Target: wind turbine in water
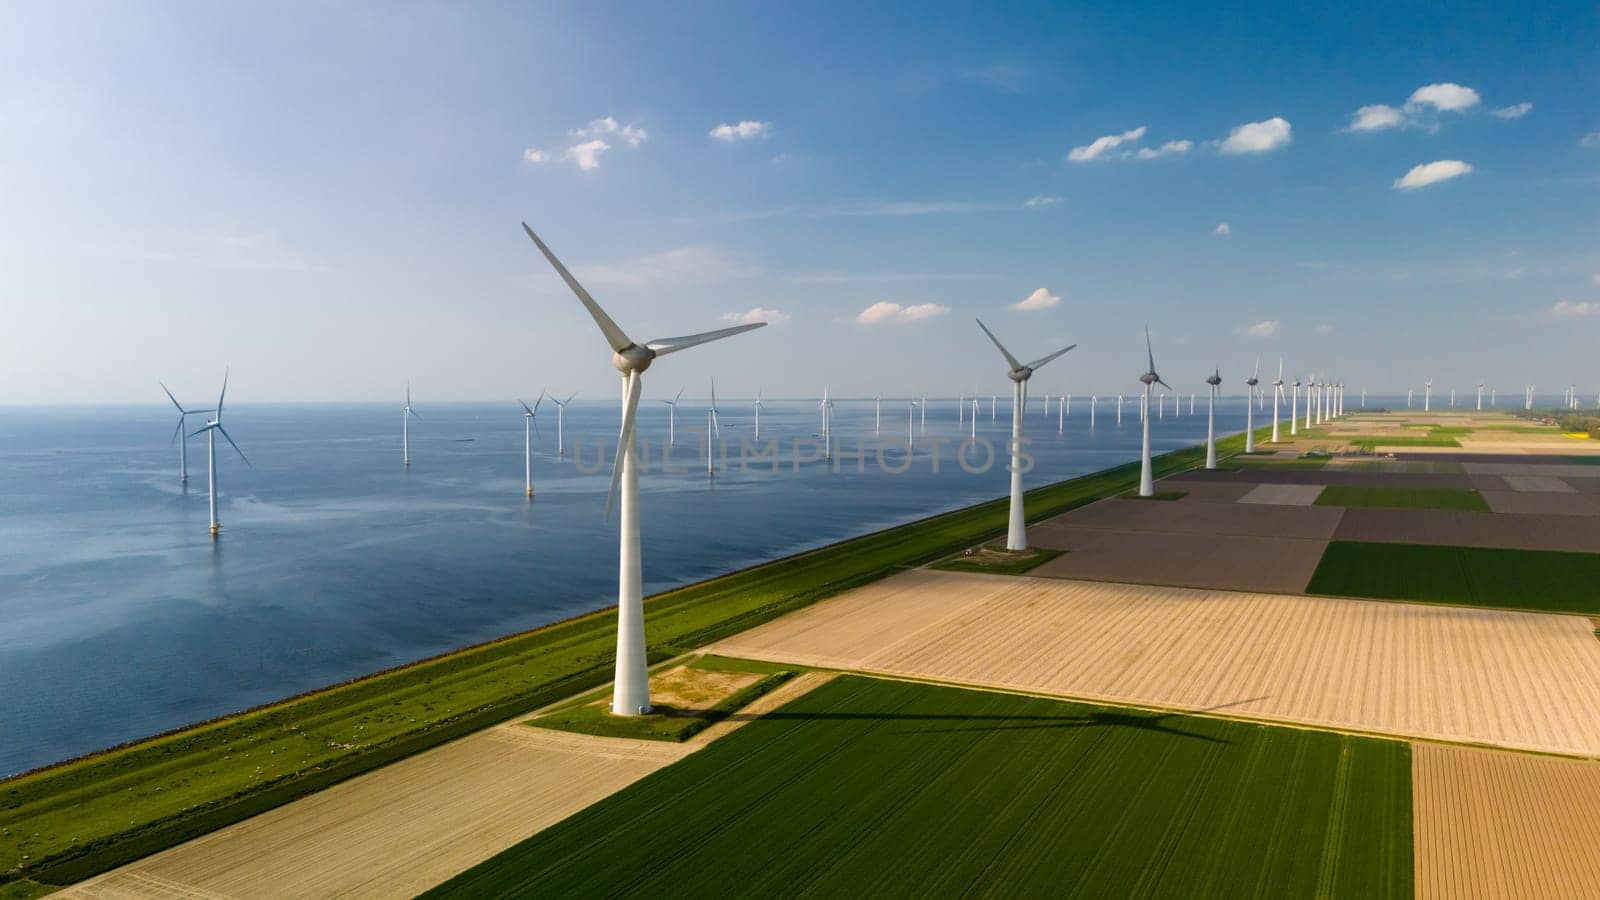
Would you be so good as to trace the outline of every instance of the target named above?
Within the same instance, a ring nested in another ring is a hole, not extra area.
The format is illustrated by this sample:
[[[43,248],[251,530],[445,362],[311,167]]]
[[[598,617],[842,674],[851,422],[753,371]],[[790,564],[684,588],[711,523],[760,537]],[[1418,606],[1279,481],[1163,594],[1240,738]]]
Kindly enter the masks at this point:
[[[1143,426],[1140,487],[1139,495],[1145,497],[1153,496],[1153,479],[1150,438],[1150,423],[1146,416]],[[1147,407],[1153,384],[1160,384],[1169,390],[1173,389],[1160,378],[1155,368],[1149,334],[1146,326],[1148,369],[1139,379],[1144,385],[1144,401]]]
[[[215,435],[220,432],[248,466],[252,465],[242,451],[222,426],[222,415],[228,378],[227,370],[213,417],[205,426],[189,435],[191,437],[204,433],[208,436],[208,498],[210,525],[210,534],[215,538],[221,530],[221,524],[218,518],[217,505],[218,490],[215,445]]]
[[[706,447],[707,452],[706,461],[708,475],[714,475],[713,438],[720,439],[720,420],[719,411],[716,404],[714,378],[710,382],[710,405],[707,412]]]
[[[564,458],[564,415],[565,409],[575,397],[577,393],[576,391],[564,400],[559,400],[553,397],[550,398],[557,408],[558,412],[558,458]]]
[[[1280,424],[1279,426],[1281,400],[1285,383],[1282,376],[1283,361],[1280,356],[1280,367],[1278,375],[1272,383],[1274,390],[1273,422],[1272,443],[1277,444],[1280,440]]]
[[[630,339],[568,271],[526,223],[522,223],[527,234],[588,311],[612,350],[612,364],[624,378],[624,395],[618,447],[606,503],[607,517],[620,488],[619,559],[619,606],[615,680],[611,710],[616,715],[641,715],[651,711],[643,615],[639,516],[638,453],[635,440],[636,412],[642,389],[641,375],[657,357],[761,327],[765,322],[750,323],[687,336],[659,339],[641,345]]]
[[[1255,404],[1256,387],[1259,383],[1259,355],[1258,355],[1254,373],[1245,381],[1248,387],[1247,402],[1247,424],[1245,446],[1245,453],[1252,453],[1255,449],[1253,422],[1253,415]],[[1154,367],[1152,362],[1152,372]]]
[[[408,467],[410,463],[409,454],[409,437],[408,433],[409,419],[413,417],[421,418],[411,406],[410,382],[407,382],[405,402],[402,411],[402,424],[403,464]]]
[[[672,400],[658,400],[669,407],[669,449],[675,447],[675,417],[677,404],[681,398],[684,388],[680,389]]]
[[[1027,550],[1022,482],[1021,455],[1028,380],[1037,369],[1077,346],[1073,344],[1024,365],[1006,349],[981,321],[976,320],[980,327],[1001,353],[1009,367],[1008,377],[1013,381],[1013,407],[1010,478],[1010,504],[1007,543],[1007,550]]]
[[[1210,387],[1208,406],[1208,425],[1205,468],[1209,470],[1216,470],[1217,464],[1214,430],[1214,410],[1218,388],[1222,381],[1219,368],[1214,368],[1214,373],[1205,380]]]
[[[758,392],[753,404],[754,418],[754,440],[759,443],[760,437],[760,419],[761,411],[764,407],[764,403],[762,397],[762,391],[758,386]]]
[[[525,495],[530,498],[534,495],[531,477],[532,442],[533,432],[537,427],[536,422],[537,411],[546,393],[542,390],[533,407],[529,407],[524,401],[517,400],[524,410],[525,452]]]
[[[824,460],[831,459],[831,411],[833,407],[829,387],[825,385],[824,394],[819,406],[821,421],[821,434],[824,446]]]
[[[214,412],[209,409],[202,409],[188,410],[178,403],[170,390],[162,382],[158,382],[180,414],[178,422],[173,435],[173,442],[178,442],[180,447],[180,483],[186,483],[189,479],[187,468],[187,436],[184,432],[187,416]]]

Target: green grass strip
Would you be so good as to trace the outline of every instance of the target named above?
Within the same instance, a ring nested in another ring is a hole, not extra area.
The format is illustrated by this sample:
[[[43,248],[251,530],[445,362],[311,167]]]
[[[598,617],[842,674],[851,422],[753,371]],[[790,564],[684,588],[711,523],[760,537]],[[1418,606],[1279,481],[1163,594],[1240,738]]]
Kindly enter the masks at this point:
[[[935,569],[951,571],[1014,575],[1023,574],[1061,555],[1067,551],[1055,549],[1034,547],[1023,551],[1001,554],[996,553],[954,556],[933,565]]]
[[[610,678],[615,645],[614,607],[0,782],[0,882],[26,877],[55,885],[77,881],[236,822],[357,775],[601,685]],[[651,662],[661,661],[914,565],[928,563],[1005,531],[1008,502],[1003,498],[845,541],[653,596],[645,603]],[[1026,495],[1029,521],[1037,521],[1127,489],[1138,483],[1138,461],[1032,490]],[[1152,461],[1158,477],[1202,464],[1205,450],[1198,446],[1158,456]],[[1217,441],[1222,455],[1242,451],[1243,434]]]
[[[685,711],[662,712],[640,716],[617,716],[610,713],[604,704],[584,703],[529,720],[525,725],[596,736],[679,742],[686,740],[775,689],[793,676],[791,670],[767,674],[708,708]]]
[[[843,675],[430,891],[425,897],[797,896],[892,897],[1001,896],[1410,897],[1413,886],[1410,750],[1406,742],[1211,718],[1145,712],[1043,698]]]
[[[1410,508],[1486,512],[1490,510],[1485,500],[1477,491],[1468,489],[1422,489],[1336,485],[1325,486],[1315,505],[1342,507]]]
[[[1600,614],[1600,554],[1554,551],[1335,541],[1328,546],[1307,588],[1308,593],[1339,596],[1402,600],[1593,615]]]

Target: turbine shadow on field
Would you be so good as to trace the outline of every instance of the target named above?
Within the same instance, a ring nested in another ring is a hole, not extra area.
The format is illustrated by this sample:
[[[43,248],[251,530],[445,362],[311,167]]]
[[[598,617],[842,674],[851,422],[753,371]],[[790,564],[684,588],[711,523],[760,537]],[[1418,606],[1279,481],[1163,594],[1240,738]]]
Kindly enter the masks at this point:
[[[780,720],[817,721],[951,722],[955,727],[917,729],[912,733],[927,734],[1105,727],[1123,727],[1165,733],[1212,743],[1231,744],[1231,741],[1160,724],[1161,720],[1182,714],[1176,713],[1146,715],[1112,712],[1098,712],[1085,715],[1059,716],[991,716],[962,714],[912,713],[801,713],[780,711],[768,713],[760,718]]]

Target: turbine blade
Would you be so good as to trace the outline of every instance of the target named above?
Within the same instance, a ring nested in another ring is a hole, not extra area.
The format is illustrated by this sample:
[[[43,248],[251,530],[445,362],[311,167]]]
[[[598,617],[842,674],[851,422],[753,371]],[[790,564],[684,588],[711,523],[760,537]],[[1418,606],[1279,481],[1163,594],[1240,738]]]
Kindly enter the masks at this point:
[[[253,466],[242,451],[222,426],[219,424],[215,426],[217,431],[224,436],[230,444],[240,456],[245,463],[253,468]]]
[[[1159,378],[1157,378],[1156,383],[1161,385],[1169,390],[1174,390],[1171,386]]]
[[[1036,370],[1051,361],[1075,348],[1077,345],[1073,344],[1039,359],[1028,364],[1028,368]]]
[[[1153,358],[1153,351],[1147,324],[1145,328],[1147,343],[1148,372],[1155,373],[1155,368]]]
[[[583,304],[614,351],[621,351],[634,343],[609,316],[525,222],[521,224],[527,234],[569,287]]]
[[[619,486],[626,450],[631,445],[634,435],[637,405],[642,392],[639,373],[634,371],[628,374],[626,401],[617,450],[605,508],[605,517],[609,519]]]
[[[225,367],[225,376],[216,411],[216,420],[220,422],[222,415],[226,390],[228,381],[228,369]]]
[[[182,413],[187,413],[178,402],[164,383],[158,381],[163,390],[169,398],[174,406]]]
[[[407,411],[412,417],[421,418],[421,416],[408,406]]]
[[[1259,353],[1255,363],[1255,368],[1253,373],[1252,378],[1258,380],[1259,372],[1259,368],[1260,358]]]
[[[674,405],[680,400],[683,392],[685,388],[681,387],[675,396],[673,401]]]
[[[757,322],[685,336],[662,338],[649,341],[645,346],[660,356],[766,326],[766,322]]]
[[[710,406],[712,411],[715,412],[716,406],[714,376],[710,380]]]
[[[546,398],[546,393],[545,389],[542,389],[538,399],[536,401],[534,408],[536,414],[538,409],[541,404],[542,404],[542,400]]]
[[[185,417],[181,415],[172,437],[169,441],[169,446],[175,443],[182,431],[185,421]]]
[[[1022,364],[1009,352],[993,334],[981,321],[981,319],[974,319],[980,327],[999,350],[1013,371],[1023,368]]]
[[[518,399],[518,402],[530,417],[533,415],[533,410],[522,400]]]
[[[578,392],[574,392],[565,399],[561,405],[564,406],[572,401],[576,396]]]

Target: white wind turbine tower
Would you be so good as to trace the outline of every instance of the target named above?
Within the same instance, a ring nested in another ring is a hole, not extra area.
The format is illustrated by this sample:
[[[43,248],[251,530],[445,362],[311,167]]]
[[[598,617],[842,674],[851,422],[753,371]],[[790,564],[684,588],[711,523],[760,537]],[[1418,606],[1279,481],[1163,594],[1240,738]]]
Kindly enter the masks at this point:
[[[1407,394],[1407,409],[1411,409],[1413,405],[1414,389],[1408,389]]]
[[[1010,504],[1007,543],[1007,550],[1027,550],[1025,527],[1021,456],[1026,405],[1027,383],[1037,369],[1074,348],[1076,344],[1070,345],[1025,365],[1017,360],[978,319],[979,326],[999,350],[1009,366],[1008,376],[1013,382],[1012,459],[1010,470]]]
[[[1140,487],[1139,495],[1145,497],[1153,496],[1153,477],[1150,438],[1150,426],[1148,417],[1146,417],[1143,426]],[[1146,326],[1148,366],[1147,372],[1140,376],[1140,381],[1144,383],[1144,399],[1147,407],[1153,384],[1159,384],[1171,390],[1171,386],[1162,381],[1155,368],[1148,330]]]
[[[531,446],[533,429],[537,427],[536,422],[537,409],[546,393],[542,390],[534,406],[530,408],[524,401],[517,400],[525,412],[524,416],[525,446],[525,489],[527,498],[534,495],[531,478],[531,461],[532,457]]]
[[[1479,412],[1483,409],[1483,394],[1485,386],[1485,382],[1481,380],[1480,381],[1477,387],[1477,398],[1476,407]]]
[[[1122,416],[1124,399],[1124,395],[1118,393],[1117,398],[1116,423],[1119,427],[1122,423]]]
[[[1255,449],[1255,445],[1253,429],[1253,415],[1255,404],[1255,397],[1256,387],[1259,382],[1258,376],[1259,372],[1259,354],[1256,363],[1255,371],[1246,382],[1248,387],[1247,404],[1247,423],[1245,447],[1245,453],[1252,453]],[[1150,369],[1154,371],[1153,362]]]
[[[573,400],[577,392],[575,392],[563,400],[558,400],[552,396],[552,401],[556,406],[558,410],[558,458],[564,458],[564,414],[566,406]]]
[[[759,443],[760,437],[760,417],[761,411],[764,407],[764,403],[762,397],[762,391],[758,386],[758,391],[757,396],[753,404],[754,418],[754,440]]]
[[[1217,464],[1214,430],[1214,409],[1217,395],[1218,387],[1222,382],[1219,369],[1214,368],[1214,374],[1206,379],[1206,383],[1210,386],[1208,406],[1208,425],[1205,468],[1209,470],[1216,470]]]
[[[409,455],[409,445],[408,426],[410,417],[421,418],[413,409],[411,405],[410,387],[408,382],[406,388],[406,397],[402,412],[403,465],[409,466],[410,462]]]
[[[991,395],[991,424],[994,424],[996,420],[996,413],[997,395]]]
[[[829,387],[825,385],[824,395],[819,405],[821,424],[821,434],[824,446],[824,459],[831,459],[831,410],[833,405],[831,400]]]
[[[1196,395],[1191,391],[1191,395],[1189,407],[1189,415],[1192,416],[1194,415],[1195,398]]]
[[[672,400],[666,400],[662,399],[657,401],[669,406],[669,449],[675,447],[675,417],[677,404],[681,398],[684,388],[680,389]]]
[[[1093,430],[1095,426],[1096,411],[1097,405],[1097,395],[1091,394],[1090,419],[1090,429]]]
[[[926,394],[923,394],[920,401],[919,420],[919,426],[922,432],[925,433],[926,427],[926,417],[927,399]]]
[[[213,417],[205,426],[190,434],[190,438],[205,432],[208,438],[208,499],[210,523],[210,533],[214,538],[220,533],[221,525],[218,519],[217,506],[218,489],[215,444],[215,436],[219,432],[236,451],[247,466],[251,465],[242,451],[223,427],[221,423],[228,377],[225,369],[225,379]]]
[[[915,420],[919,402],[914,398],[909,400],[908,413],[908,449],[914,446],[915,426]]]
[[[647,657],[643,618],[639,514],[638,453],[635,439],[636,413],[642,389],[641,375],[657,357],[764,326],[760,321],[688,336],[660,339],[640,345],[629,338],[584,289],[530,228],[523,222],[524,230],[589,312],[613,352],[612,363],[625,380],[618,448],[606,504],[607,516],[620,487],[619,568],[619,603],[616,669],[611,712],[620,715],[636,715],[650,712]]]
[[[707,411],[708,421],[706,433],[706,447],[707,453],[706,462],[708,475],[715,475],[713,452],[714,439],[720,439],[720,426],[719,411],[716,405],[714,379],[713,377],[710,381],[710,405]]]
[[[1432,383],[1431,378],[1426,380],[1425,381],[1425,401],[1424,412],[1431,411],[1431,389]]]
[[[1301,381],[1297,376],[1291,384],[1291,402],[1290,431],[1291,437],[1296,436],[1298,432],[1298,394]]]
[[[1454,409],[1455,405],[1456,393],[1456,389],[1452,388],[1450,391],[1449,400],[1449,407]]]
[[[970,439],[975,442],[976,438],[976,424],[977,416],[980,406],[980,402],[975,396],[971,402],[972,414],[970,418]]]
[[[188,410],[181,406],[164,383],[158,382],[175,407],[179,410],[180,416],[172,440],[179,443],[180,449],[180,483],[188,482],[187,461],[187,436],[184,431],[187,417],[191,415],[196,415],[214,412],[209,409],[202,409]]]
[[[1285,382],[1282,377],[1283,361],[1280,356],[1280,369],[1277,377],[1272,383],[1274,390],[1274,399],[1272,443],[1277,444],[1280,440],[1279,422],[1281,399]]]
[[[1309,375],[1306,385],[1307,391],[1307,404],[1305,410],[1305,427],[1308,431],[1312,428],[1313,402],[1313,398],[1316,388],[1316,374]]]
[[[881,433],[881,393],[875,396],[875,435]],[[974,402],[976,405],[976,398]]]

